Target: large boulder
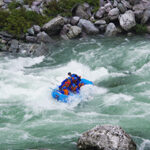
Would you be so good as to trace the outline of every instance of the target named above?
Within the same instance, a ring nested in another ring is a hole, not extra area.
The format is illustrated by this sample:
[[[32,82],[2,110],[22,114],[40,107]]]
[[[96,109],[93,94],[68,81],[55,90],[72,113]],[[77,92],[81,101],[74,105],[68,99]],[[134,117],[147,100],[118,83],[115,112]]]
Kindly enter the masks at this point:
[[[117,6],[121,13],[125,13],[127,10],[127,8],[121,3],[119,3],[118,6]]]
[[[39,32],[37,35],[37,42],[39,43],[43,42],[44,43],[53,43],[53,41],[49,35],[43,31],[44,32]]]
[[[114,23],[109,23],[106,28],[106,30],[105,35],[108,36],[113,36],[117,34],[117,29]]]
[[[150,19],[150,10],[145,10],[141,20],[141,23],[144,24]]]
[[[98,34],[99,32],[98,28],[96,27],[95,26],[91,21],[83,19],[80,19],[79,24],[78,22],[78,26],[82,28],[84,32],[86,32],[88,34]]]
[[[4,4],[3,0],[0,0],[0,7],[4,5],[5,3]]]
[[[48,22],[49,23],[44,24],[44,26],[42,28],[44,31],[50,35],[57,35],[60,31],[62,28],[64,24],[64,18],[60,16],[59,16],[57,17],[56,17]]]
[[[66,25],[65,24],[61,32],[61,37],[64,39],[70,39],[78,37],[81,33],[81,31],[82,31],[80,27],[76,26],[72,26],[69,24]]]
[[[121,0],[121,2],[124,6],[125,7],[128,9],[131,9],[132,7],[128,1],[126,0]]]
[[[73,16],[77,16],[83,19],[89,19],[91,16],[91,7],[86,3],[82,4],[83,5],[79,4],[75,5],[72,9],[72,14]]]
[[[110,10],[114,8],[113,7],[111,3],[106,3],[104,7],[105,8],[105,12],[109,13]]]
[[[108,125],[104,125],[102,126],[98,126],[82,134],[78,141],[77,145],[79,149],[86,150],[136,150],[136,146],[132,139],[131,138],[121,127],[117,126]]]
[[[26,36],[26,42],[32,43],[36,43],[37,41],[37,37],[33,36]]]
[[[124,30],[128,31],[129,30],[136,25],[135,16],[133,12],[134,11],[128,10],[130,11],[127,11],[123,14],[119,16],[119,19],[120,25]]]
[[[95,18],[100,19],[104,16],[105,12],[105,8],[104,7],[100,7],[98,11],[96,12],[95,17]]]
[[[95,26],[97,26],[98,27],[100,31],[103,31],[101,32],[105,31],[105,29],[107,25],[105,20],[99,20],[95,22]]]
[[[118,19],[119,15],[119,9],[117,8],[113,8],[113,9],[109,11],[108,16],[110,20],[114,20]]]
[[[71,18],[71,24],[73,25],[77,25],[80,19],[80,17],[76,16],[75,16]]]

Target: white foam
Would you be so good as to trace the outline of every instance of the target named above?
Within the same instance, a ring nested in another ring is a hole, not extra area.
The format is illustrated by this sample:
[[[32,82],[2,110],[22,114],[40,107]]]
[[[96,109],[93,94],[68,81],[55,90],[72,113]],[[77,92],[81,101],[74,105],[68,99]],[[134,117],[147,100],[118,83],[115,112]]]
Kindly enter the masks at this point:
[[[122,101],[126,101],[127,102],[131,101],[134,97],[130,96],[131,95],[126,95],[121,93],[117,94],[109,93],[111,94],[106,94],[108,95],[104,97],[104,101],[105,105],[109,106],[110,105],[119,105]]]

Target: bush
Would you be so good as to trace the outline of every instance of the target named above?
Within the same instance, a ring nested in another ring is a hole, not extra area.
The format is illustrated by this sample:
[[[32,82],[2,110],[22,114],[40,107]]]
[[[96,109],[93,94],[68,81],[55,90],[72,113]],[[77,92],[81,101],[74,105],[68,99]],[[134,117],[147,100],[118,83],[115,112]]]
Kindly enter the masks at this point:
[[[36,0],[24,0],[24,4],[29,5],[31,6],[33,2],[34,1]]]
[[[7,31],[7,32],[12,34],[16,36],[17,37],[18,37],[22,34],[27,32],[27,29],[31,27],[31,26],[36,24],[41,26],[42,25],[48,21],[47,17],[43,17],[42,15],[38,14],[35,12],[31,11],[27,11],[23,8],[19,9],[14,9],[9,12],[4,11],[0,11],[0,21],[1,19],[0,24],[1,30]]]
[[[16,7],[21,7],[21,4],[18,2],[14,1],[10,3],[9,2],[8,8],[11,10],[18,8]]]
[[[140,24],[136,24],[136,25],[134,29],[137,34],[142,34],[147,32],[147,28],[146,25]]]
[[[44,11],[46,15],[47,15],[51,17],[55,17],[59,14],[63,16],[70,16],[72,15],[71,12],[72,7],[76,4],[79,3],[81,4],[85,2],[89,3],[90,5],[94,7],[94,11],[98,10],[99,6],[99,0],[61,0],[57,2],[57,0],[52,0],[46,7],[45,11]]]

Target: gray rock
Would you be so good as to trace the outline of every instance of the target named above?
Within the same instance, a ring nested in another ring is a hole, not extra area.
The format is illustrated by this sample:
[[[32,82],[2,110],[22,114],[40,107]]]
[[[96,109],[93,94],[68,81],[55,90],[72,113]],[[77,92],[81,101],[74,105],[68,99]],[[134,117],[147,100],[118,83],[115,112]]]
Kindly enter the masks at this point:
[[[76,26],[71,26],[68,33],[67,34],[67,35],[70,39],[78,37],[81,33],[81,31],[82,31],[80,27]]]
[[[100,7],[104,6],[105,3],[104,0],[99,0],[99,3]]]
[[[129,2],[125,0],[121,0],[121,2],[124,6],[125,7],[128,9],[131,9],[132,7]]]
[[[30,28],[26,31],[30,34],[28,35],[34,35],[35,34],[34,31],[33,27]]]
[[[117,7],[118,5],[118,4],[117,0],[114,0],[113,7]]]
[[[133,11],[129,10],[130,11],[126,11],[124,14],[120,15],[119,19],[120,25],[124,30],[128,31],[129,30],[136,25],[135,19],[135,15],[134,15]]]
[[[83,5],[78,4],[77,6],[76,4],[74,8],[73,6],[72,13],[73,16],[78,16],[83,19],[89,19],[90,17],[90,12],[89,14],[90,9]]]
[[[0,7],[5,5],[6,4],[2,1],[4,0],[0,0]]]
[[[42,0],[37,0],[39,1],[35,1],[31,4],[34,6],[39,6],[42,2]]]
[[[110,20],[114,20],[118,19],[119,15],[119,9],[118,8],[114,8],[110,10],[108,14],[108,16]]]
[[[118,3],[118,6],[117,6],[121,13],[125,13],[127,10],[127,9],[122,3]]]
[[[37,42],[39,43],[43,42],[44,43],[52,43],[53,41],[48,34],[43,31],[43,32],[38,33],[37,36]]]
[[[129,1],[131,5],[135,5],[141,2],[141,0],[129,0]]]
[[[33,36],[26,36],[26,41],[30,43],[36,43],[37,41],[37,37]]]
[[[145,10],[141,20],[142,25],[143,24],[147,23],[147,22],[150,18],[150,10]]]
[[[135,10],[134,12],[136,19],[141,20],[143,16],[144,11],[142,10]]]
[[[94,24],[98,26],[101,25],[106,25],[106,21],[101,19],[102,20],[97,20]]]
[[[51,20],[42,27],[43,30],[50,35],[55,35],[59,33],[62,28],[64,24],[64,20],[63,17],[59,16],[57,17],[55,17],[55,18]]]
[[[117,29],[114,23],[109,23],[106,28],[106,30],[105,35],[108,36],[113,36],[117,34]]]
[[[38,13],[40,13],[40,8],[36,6],[32,5],[31,7],[32,11],[34,11]]]
[[[107,3],[106,5],[105,3],[104,9],[105,7],[105,12],[109,13],[109,12],[113,7],[111,3]]]
[[[41,29],[42,28],[38,25],[33,25],[33,29],[35,33],[39,33]]]
[[[104,7],[100,7],[98,11],[96,12],[95,17],[95,18],[100,19],[104,16],[105,12],[105,8]]]
[[[26,55],[29,56],[38,56],[36,57],[40,56],[45,55],[51,52],[47,46],[45,46],[47,45],[43,43],[39,44],[24,43],[20,43],[19,46],[19,50],[20,54]]]
[[[117,126],[108,125],[104,125],[102,126],[98,126],[82,134],[82,135],[79,139],[77,143],[77,145],[79,149],[90,150],[95,150],[93,149],[100,150],[136,150],[136,146],[132,139],[131,138],[121,127]]]
[[[82,28],[87,34],[98,34],[99,32],[98,28],[96,28],[92,22],[88,20],[83,19],[79,19],[81,20],[79,21],[78,26]]]
[[[80,19],[80,17],[76,16],[75,16],[71,18],[71,24],[73,25],[77,25]]]
[[[10,44],[9,51],[9,52],[16,53],[19,51],[19,42],[16,40],[12,40]]]
[[[81,33],[81,28],[77,26],[72,26],[69,24],[66,25],[65,24],[61,32],[61,38],[66,39],[70,39],[78,37]]]
[[[3,0],[3,2],[8,4],[12,2],[12,0]]]

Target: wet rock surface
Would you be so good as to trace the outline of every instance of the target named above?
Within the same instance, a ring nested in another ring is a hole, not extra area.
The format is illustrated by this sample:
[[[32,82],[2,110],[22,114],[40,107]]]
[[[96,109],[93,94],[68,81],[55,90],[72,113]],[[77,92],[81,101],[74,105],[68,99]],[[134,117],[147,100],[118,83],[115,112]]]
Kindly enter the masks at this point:
[[[136,146],[132,139],[131,138],[121,127],[117,126],[108,125],[104,125],[102,126],[98,126],[82,134],[77,143],[78,148],[82,150],[136,150]]]

